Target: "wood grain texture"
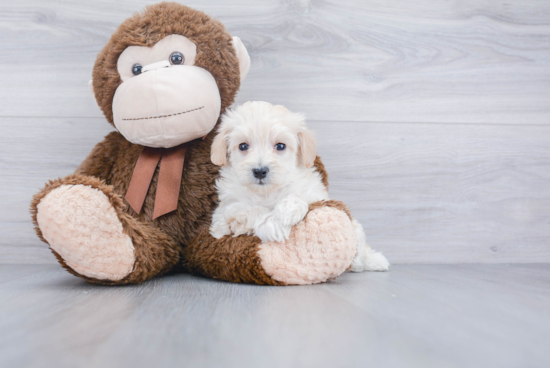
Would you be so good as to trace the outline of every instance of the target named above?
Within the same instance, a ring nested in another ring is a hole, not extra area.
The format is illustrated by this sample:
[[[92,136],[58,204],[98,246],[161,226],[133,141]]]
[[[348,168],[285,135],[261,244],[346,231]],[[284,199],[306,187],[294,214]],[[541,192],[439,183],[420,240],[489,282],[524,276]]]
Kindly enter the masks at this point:
[[[370,243],[395,263],[510,262],[550,262],[550,184],[550,103],[550,2],[539,0],[468,0],[457,2],[388,0],[302,1],[215,0],[184,2],[219,18],[233,34],[241,37],[252,56],[252,68],[237,101],[260,100],[284,104],[292,110],[305,112],[319,138],[319,152],[331,173],[331,195],[348,203],[365,227]],[[109,129],[87,88],[95,57],[119,23],[152,1],[21,0],[0,3],[0,140],[0,261],[7,263],[55,263],[48,249],[34,235],[27,211],[32,195],[48,180],[70,174]]]
[[[550,3],[542,0],[424,1],[380,0],[278,1],[239,0],[228,3],[217,0],[184,2],[220,19],[233,34],[242,38],[252,57],[252,68],[238,101],[261,100],[285,104],[291,109],[304,111],[315,120],[351,121],[522,124],[549,124],[550,113]],[[1,116],[27,116],[100,117],[100,112],[89,95],[87,84],[96,55],[119,23],[151,1],[129,1],[20,0],[0,4],[0,54]]]
[[[319,152],[328,169],[332,198],[344,201],[364,226],[368,240],[375,249],[382,250],[393,263],[513,262],[550,262],[550,211],[550,128],[545,126],[444,124],[365,123],[349,122],[334,123],[310,121],[309,125],[319,140]],[[0,118],[0,125],[6,134],[0,137],[0,157],[7,158],[0,161],[0,203],[4,204],[0,216],[0,257],[4,263],[29,263],[56,262],[48,249],[35,236],[28,211],[29,200],[47,180],[70,174],[86,156],[94,145],[111,129],[103,118]]]
[[[397,262],[443,263],[464,262],[550,262],[550,250],[547,246],[550,236],[550,140],[550,129],[539,126],[516,126],[420,124],[401,124],[319,123],[310,125],[316,130],[320,139],[320,151],[330,175],[331,197],[345,201],[365,228],[368,240],[375,249],[380,249]]]
[[[401,265],[386,273],[345,274],[335,281],[319,285],[295,287],[273,287],[233,284],[186,275],[177,275],[159,278],[138,286],[104,287],[87,284],[53,265],[0,266],[0,366],[5,367],[200,367],[377,367],[381,368],[406,367],[468,367],[531,368],[546,367],[550,358],[547,343],[550,338],[550,288],[550,268],[546,265]]]

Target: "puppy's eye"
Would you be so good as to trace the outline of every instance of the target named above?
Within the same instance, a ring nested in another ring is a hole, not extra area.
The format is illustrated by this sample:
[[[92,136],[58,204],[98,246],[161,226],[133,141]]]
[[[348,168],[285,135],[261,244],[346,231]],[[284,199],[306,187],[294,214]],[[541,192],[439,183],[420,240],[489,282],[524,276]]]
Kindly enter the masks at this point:
[[[275,146],[275,147],[278,151],[282,151],[285,150],[286,146],[284,143],[277,143]]]
[[[241,143],[239,146],[240,151],[245,151],[249,149],[249,145],[246,143]]]
[[[141,74],[142,68],[143,67],[139,64],[134,64],[132,67],[132,71],[133,75],[134,75],[138,76],[137,75]]]
[[[176,51],[170,54],[169,60],[172,65],[181,65],[183,64],[185,59],[182,53],[178,51]]]

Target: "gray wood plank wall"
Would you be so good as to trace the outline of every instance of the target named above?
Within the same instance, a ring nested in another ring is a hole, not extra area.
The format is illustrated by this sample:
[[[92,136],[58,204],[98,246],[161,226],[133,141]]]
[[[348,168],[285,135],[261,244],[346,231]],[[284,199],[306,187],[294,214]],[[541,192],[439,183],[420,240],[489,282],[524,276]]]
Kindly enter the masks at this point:
[[[241,37],[252,57],[252,68],[237,101],[262,100],[286,105],[289,109],[305,112],[319,139],[319,151],[331,175],[331,195],[348,203],[356,217],[363,223],[372,246],[383,251],[393,263],[514,262],[550,262],[550,2],[542,0],[473,0],[451,1],[355,0],[304,1],[213,0],[184,2],[219,18],[233,35]],[[48,180],[71,173],[96,143],[110,130],[87,87],[95,57],[119,23],[149,1],[18,0],[0,2],[0,225],[0,263],[50,263],[56,260],[34,235],[28,210],[29,199]]]

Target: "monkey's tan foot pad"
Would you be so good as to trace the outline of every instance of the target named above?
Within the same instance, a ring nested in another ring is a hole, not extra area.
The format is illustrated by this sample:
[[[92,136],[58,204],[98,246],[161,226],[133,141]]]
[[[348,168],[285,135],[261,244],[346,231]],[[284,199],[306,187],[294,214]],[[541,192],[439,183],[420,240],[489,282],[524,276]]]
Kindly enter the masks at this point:
[[[37,206],[37,221],[43,236],[54,251],[60,255],[68,266],[81,275],[95,279],[117,281],[122,279],[132,271],[135,260],[134,249],[131,238],[123,232],[123,227],[116,213],[107,196],[101,191],[85,185],[63,185],[53,190],[45,196]]]
[[[293,227],[289,240],[283,243],[273,242],[261,244],[258,253],[265,272],[274,279],[289,284],[305,285],[324,282],[341,274],[349,268],[356,253],[356,240],[352,224],[345,212],[332,207],[323,207],[311,210],[304,220]]]

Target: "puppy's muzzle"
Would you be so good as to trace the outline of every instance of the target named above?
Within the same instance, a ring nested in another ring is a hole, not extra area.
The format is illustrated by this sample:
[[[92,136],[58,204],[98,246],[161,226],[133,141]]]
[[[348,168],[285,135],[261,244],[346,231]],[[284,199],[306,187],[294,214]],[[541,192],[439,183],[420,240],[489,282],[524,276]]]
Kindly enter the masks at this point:
[[[252,169],[253,176],[257,179],[261,179],[259,180],[266,178],[269,171],[269,168],[267,167],[259,167],[261,168],[256,168]]]

